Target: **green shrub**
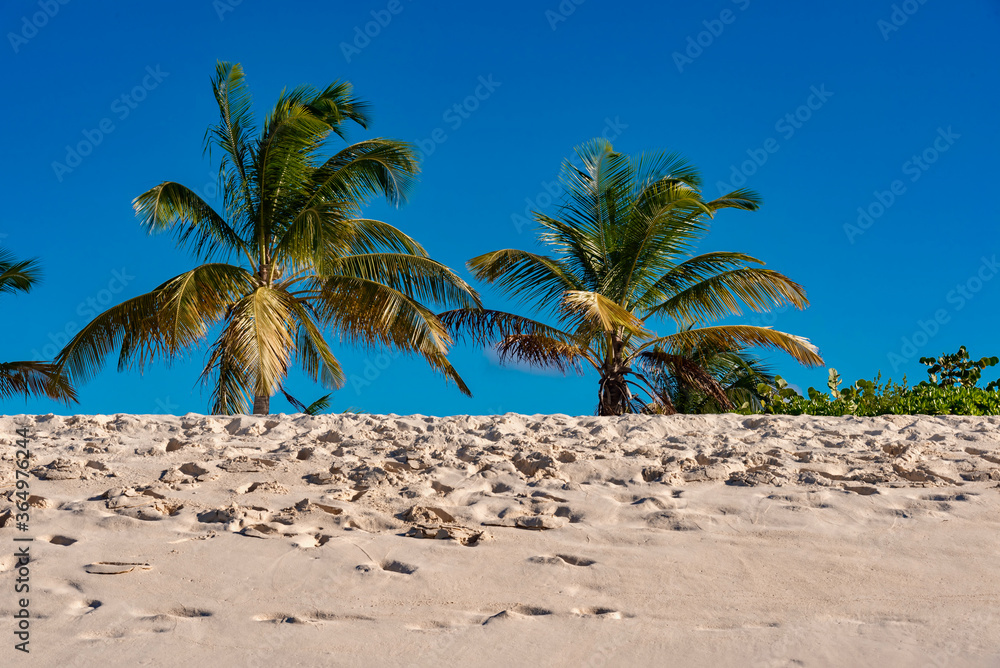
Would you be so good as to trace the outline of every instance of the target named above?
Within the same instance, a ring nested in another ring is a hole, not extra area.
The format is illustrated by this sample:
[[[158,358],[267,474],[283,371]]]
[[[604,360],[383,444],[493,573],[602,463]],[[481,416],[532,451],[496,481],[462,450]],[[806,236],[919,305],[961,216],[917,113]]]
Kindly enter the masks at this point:
[[[976,386],[984,368],[997,364],[997,357],[985,358],[973,363],[963,345],[957,354],[919,360],[928,367],[929,380],[908,388],[905,375],[901,385],[890,380],[883,385],[880,372],[873,381],[859,380],[849,387],[840,389],[841,378],[835,369],[829,369],[829,395],[810,387],[805,397],[789,387],[786,381],[779,376],[775,380],[775,389],[762,384],[758,389],[764,399],[762,413],[773,414],[837,416],[874,416],[891,414],[906,415],[1000,415],[1000,381],[993,381],[984,388]]]

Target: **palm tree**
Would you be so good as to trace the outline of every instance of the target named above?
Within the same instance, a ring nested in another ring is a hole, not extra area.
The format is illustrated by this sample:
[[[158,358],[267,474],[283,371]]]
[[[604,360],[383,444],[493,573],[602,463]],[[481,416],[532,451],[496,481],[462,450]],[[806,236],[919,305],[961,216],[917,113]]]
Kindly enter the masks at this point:
[[[817,350],[807,339],[758,326],[705,324],[741,312],[740,303],[758,312],[786,302],[800,309],[808,304],[803,287],[776,271],[764,269],[760,260],[739,252],[713,252],[689,257],[693,244],[707,232],[709,221],[719,209],[757,210],[760,200],[753,191],[739,190],[706,202],[698,190],[701,181],[696,169],[675,154],[660,153],[632,158],[615,152],[609,142],[596,139],[576,149],[582,167],[565,162],[561,178],[567,193],[555,217],[534,213],[540,226],[539,243],[552,250],[550,256],[511,248],[478,255],[467,263],[474,274],[519,302],[557,320],[557,326],[513,314],[470,308],[455,309],[440,315],[454,333],[480,345],[495,344],[500,359],[579,372],[586,364],[599,374],[598,415],[654,410],[673,413],[668,395],[660,395],[642,370],[667,369],[728,407],[731,403],[718,382],[695,360],[685,357],[684,351],[709,345],[726,351],[755,345],[783,350],[805,365],[823,364]],[[668,317],[682,327],[676,333],[660,336],[649,327],[660,317]],[[682,328],[689,321],[705,326]]]
[[[360,208],[376,195],[396,204],[404,200],[419,169],[411,145],[381,137],[351,144],[329,155],[323,153],[330,134],[343,138],[347,121],[368,127],[368,105],[353,97],[350,83],[336,82],[320,91],[306,85],[282,93],[254,139],[250,97],[241,66],[219,62],[212,85],[220,120],[205,133],[205,151],[222,150],[219,174],[224,207],[217,212],[194,191],[176,182],[164,182],[135,198],[134,208],[148,232],[170,231],[204,263],[100,314],[67,344],[56,360],[74,379],[85,380],[98,371],[105,356],[117,348],[119,369],[142,367],[155,357],[171,358],[205,339],[213,327],[220,326],[201,378],[213,381],[213,413],[246,413],[252,396],[254,414],[269,413],[269,398],[281,388],[293,358],[311,379],[331,389],[343,384],[343,373],[323,334],[329,328],[349,343],[392,346],[423,358],[468,395],[470,391],[446,358],[450,341],[447,329],[425,303],[475,308],[480,303],[474,290],[445,266],[431,259],[418,243],[391,225],[361,217]]]
[[[678,351],[680,356],[693,362],[696,368],[704,370],[715,383],[706,388],[701,378],[692,378],[681,369],[675,371],[674,366],[657,364],[658,355],[663,349],[654,349],[654,354],[649,360],[641,354],[636,364],[642,373],[649,378],[662,407],[672,406],[676,412],[690,414],[720,413],[744,406],[752,412],[759,412],[763,406],[763,398],[759,386],[775,387],[774,372],[755,355],[740,347],[725,350],[707,343],[696,348]],[[716,389],[721,390],[726,400],[720,399]]]
[[[54,364],[40,361],[17,361],[15,362],[0,363],[0,399],[5,399],[21,394],[43,396],[68,403],[77,401],[75,392],[66,378],[59,374]],[[12,294],[18,292],[28,293],[40,278],[41,274],[37,259],[22,260],[18,261],[10,251],[0,248],[0,294]]]

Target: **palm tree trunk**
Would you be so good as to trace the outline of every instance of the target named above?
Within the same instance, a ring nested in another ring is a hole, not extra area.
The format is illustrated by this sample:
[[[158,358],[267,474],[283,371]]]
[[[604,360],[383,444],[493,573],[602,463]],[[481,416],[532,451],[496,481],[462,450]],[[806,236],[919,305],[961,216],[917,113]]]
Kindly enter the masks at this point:
[[[254,397],[253,414],[258,415],[269,415],[269,403],[270,397],[266,395],[257,395]]]
[[[630,392],[624,374],[616,373],[602,378],[599,395],[598,415],[605,416],[613,416],[622,415],[630,411]]]

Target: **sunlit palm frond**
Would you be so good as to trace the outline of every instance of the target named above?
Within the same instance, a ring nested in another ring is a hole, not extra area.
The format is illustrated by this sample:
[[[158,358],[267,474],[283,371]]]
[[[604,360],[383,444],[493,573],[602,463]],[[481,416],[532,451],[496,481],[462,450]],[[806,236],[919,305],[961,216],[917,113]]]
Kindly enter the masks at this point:
[[[261,286],[232,305],[223,336],[227,341],[227,346],[242,368],[249,370],[254,383],[253,392],[258,396],[270,396],[277,391],[288,371],[290,356],[294,349],[295,336],[297,325],[292,314],[293,297],[286,292]]]
[[[583,291],[567,291],[563,296],[562,309],[565,319],[577,326],[584,325],[590,329],[607,332],[623,331],[634,336],[648,336],[649,332],[645,328],[641,319],[630,311],[600,293]]]
[[[220,115],[219,122],[209,127],[205,135],[205,151],[210,157],[213,145],[219,148],[224,152],[220,162],[219,179],[226,197],[227,211],[241,211],[248,216],[255,208],[255,199],[253,195],[250,174],[253,159],[252,150],[253,117],[252,110],[253,101],[246,83],[241,65],[219,61],[217,65],[212,87]]]
[[[716,325],[718,326],[699,327],[646,341],[636,352],[641,352],[657,346],[669,351],[689,349],[701,346],[714,346],[724,350],[743,347],[761,347],[782,350],[804,365],[815,366],[823,364],[817,348],[806,338],[774,330],[769,327],[742,325]]]
[[[648,309],[646,316],[668,315],[677,321],[692,320],[701,322],[719,319],[732,315],[742,315],[741,304],[756,312],[762,312],[787,303],[802,309],[808,304],[803,287],[777,271],[754,267],[744,267],[725,271],[705,279],[680,291],[666,300]]]
[[[234,333],[227,327],[212,346],[205,369],[201,373],[200,379],[207,383],[214,377],[211,412],[217,415],[246,414],[250,413],[250,402],[248,397],[253,397],[255,386],[252,369],[235,355]]]
[[[451,340],[446,328],[432,311],[404,293],[377,282],[355,277],[334,276],[324,280],[311,295],[318,321],[338,332],[343,339],[353,344],[396,347],[405,352],[419,353],[425,356],[437,353],[446,354]]]
[[[150,292],[130,299],[101,313],[74,336],[54,360],[61,372],[66,372],[77,384],[91,379],[103,365],[104,359],[116,349],[120,349],[118,367],[122,371],[134,365],[141,370],[156,357],[170,359],[180,351],[193,345],[205,336],[209,327],[220,319],[231,302],[246,292],[250,282],[249,274],[241,268],[223,264],[207,264],[171,279]]]
[[[754,211],[759,209],[763,201],[759,194],[752,190],[748,189],[740,189],[721,196],[707,203],[707,206],[714,211],[725,208],[732,208],[750,211]]]
[[[210,257],[220,250],[227,254],[239,251],[246,253],[247,249],[242,239],[223,218],[197,194],[183,185],[172,182],[163,182],[134,199],[133,207],[143,226],[150,233],[165,231],[175,231],[179,246],[188,246],[196,256]]]
[[[465,308],[473,308],[482,306],[475,291],[452,271],[440,263],[428,258],[398,253],[371,253],[337,258],[334,271],[335,275],[357,278],[380,283],[404,294],[424,304],[428,303]]]
[[[405,201],[416,179],[419,169],[414,147],[405,142],[381,138],[377,138],[353,144],[339,151],[316,170],[313,180],[315,185],[312,198],[348,198],[359,205],[365,203],[372,197],[385,197],[392,205]]]
[[[298,323],[295,344],[297,360],[309,378],[320,382],[324,387],[332,389],[339,388],[344,383],[344,374],[340,364],[330,349],[319,326],[314,322],[312,315],[304,304],[296,300],[289,305]]]
[[[567,290],[580,290],[584,287],[575,276],[564,270],[557,260],[541,255],[513,249],[504,249],[481,255],[469,260],[467,265],[476,277],[495,286],[501,291],[523,302],[529,302],[537,308],[553,303]]]

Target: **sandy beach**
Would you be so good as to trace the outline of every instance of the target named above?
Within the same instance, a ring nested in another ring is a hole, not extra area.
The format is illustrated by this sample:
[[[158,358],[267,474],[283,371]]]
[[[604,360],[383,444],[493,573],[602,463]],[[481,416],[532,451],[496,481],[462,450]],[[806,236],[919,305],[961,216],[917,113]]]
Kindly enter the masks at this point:
[[[9,620],[16,610],[14,536],[30,536],[30,656],[14,656],[17,665],[60,666],[133,665],[177,666],[470,665],[994,666],[1000,662],[1000,435],[1000,417],[829,418],[774,416],[573,417],[516,415],[444,418],[374,415],[218,417],[189,416],[14,416],[1,418],[0,531],[8,547],[0,560],[0,613]],[[17,428],[31,433],[30,526],[19,533],[13,520]]]

